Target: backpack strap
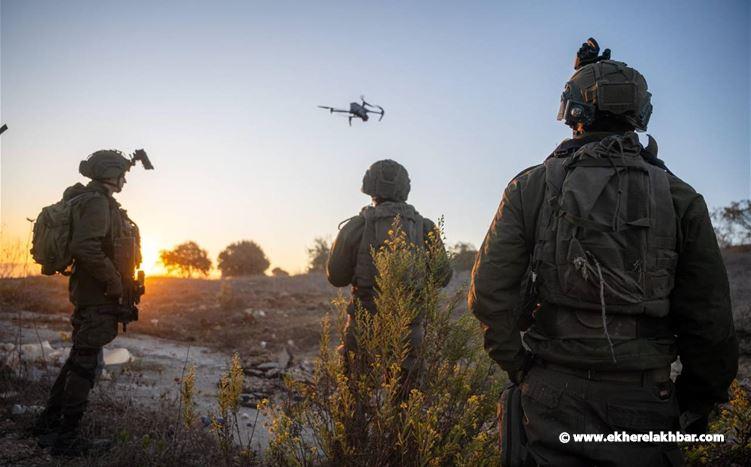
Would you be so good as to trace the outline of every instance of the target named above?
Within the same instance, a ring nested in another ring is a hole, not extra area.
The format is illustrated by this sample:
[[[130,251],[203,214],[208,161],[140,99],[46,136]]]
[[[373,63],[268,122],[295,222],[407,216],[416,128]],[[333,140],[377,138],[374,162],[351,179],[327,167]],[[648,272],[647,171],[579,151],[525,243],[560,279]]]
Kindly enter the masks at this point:
[[[89,191],[86,191],[77,195],[66,201],[69,206],[73,206],[79,203],[89,199],[93,199],[95,197],[102,196],[99,192],[93,190]]]
[[[566,172],[566,164],[570,162],[569,158],[551,157],[544,162],[545,170],[545,188],[544,201],[538,217],[536,229],[535,240],[527,281],[526,294],[529,301],[537,296],[539,288],[540,271],[543,261],[545,244],[551,241],[555,242],[556,225],[560,209],[560,197]]]

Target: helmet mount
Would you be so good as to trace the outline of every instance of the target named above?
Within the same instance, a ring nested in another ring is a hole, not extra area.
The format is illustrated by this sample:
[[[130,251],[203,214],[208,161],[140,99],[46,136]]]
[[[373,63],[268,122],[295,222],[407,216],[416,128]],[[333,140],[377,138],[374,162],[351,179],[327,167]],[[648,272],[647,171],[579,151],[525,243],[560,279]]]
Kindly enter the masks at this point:
[[[574,65],[575,72],[564,88],[557,118],[578,132],[595,126],[605,128],[612,126],[616,128],[629,128],[639,131],[645,131],[652,111],[651,98],[645,79],[638,71],[624,63],[610,59],[611,55],[610,49],[606,49],[601,55],[599,45],[595,39],[590,38],[581,47],[577,53]]]

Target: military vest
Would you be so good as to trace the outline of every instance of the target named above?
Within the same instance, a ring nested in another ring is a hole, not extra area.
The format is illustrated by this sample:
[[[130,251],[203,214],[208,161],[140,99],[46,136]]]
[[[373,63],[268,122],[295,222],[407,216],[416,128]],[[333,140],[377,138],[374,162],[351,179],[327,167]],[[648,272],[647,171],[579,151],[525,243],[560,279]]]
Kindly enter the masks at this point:
[[[606,327],[606,314],[627,315],[642,315],[655,318],[666,317],[669,311],[669,296],[674,286],[674,278],[677,261],[676,242],[676,218],[666,172],[646,162],[640,154],[641,149],[635,132],[622,136],[610,136],[600,141],[584,145],[570,156],[562,158],[551,157],[545,162],[546,176],[546,195],[537,224],[536,241],[533,254],[531,279],[540,302],[578,311],[602,312],[602,326]]]
[[[413,206],[403,202],[386,201],[374,206],[365,206],[359,214],[364,220],[364,225],[362,237],[358,248],[354,279],[354,284],[357,290],[372,290],[375,286],[375,280],[377,273],[370,250],[378,250],[390,237],[390,232],[393,228],[395,218],[399,217],[400,226],[410,243],[422,246],[424,245],[424,219]]]
[[[132,237],[135,246],[134,250],[136,264],[140,264],[141,260],[141,241],[139,227],[129,217],[126,210],[121,208],[119,203],[113,197],[106,197],[109,208],[109,228],[102,242],[103,253],[114,262],[117,256],[115,250],[115,246],[119,238],[127,238]]]

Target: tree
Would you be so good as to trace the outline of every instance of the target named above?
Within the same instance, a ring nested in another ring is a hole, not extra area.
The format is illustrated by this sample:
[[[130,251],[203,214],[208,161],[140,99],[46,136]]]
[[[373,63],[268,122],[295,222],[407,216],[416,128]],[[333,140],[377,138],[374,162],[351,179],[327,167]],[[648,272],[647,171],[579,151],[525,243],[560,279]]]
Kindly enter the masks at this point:
[[[330,250],[330,245],[328,239],[321,237],[314,238],[314,245],[307,249],[309,260],[308,272],[324,271],[325,270]]]
[[[270,263],[260,246],[253,241],[245,240],[233,243],[226,247],[218,256],[218,267],[224,277],[235,276],[258,275],[264,274]]]
[[[457,242],[450,250],[452,267],[457,271],[470,271],[474,264],[475,258],[477,254],[477,250],[472,244],[463,242]]]
[[[275,267],[271,272],[274,277],[288,277],[289,273],[283,269],[278,267]]]
[[[714,223],[715,232],[720,246],[725,247],[742,244],[746,244],[751,242],[751,200],[744,200],[731,202],[729,206],[713,210],[712,216]]]
[[[160,250],[160,261],[170,273],[176,272],[185,277],[192,277],[195,272],[207,276],[212,266],[212,262],[208,257],[207,251],[199,247],[194,241],[189,241],[178,245],[171,250]]]

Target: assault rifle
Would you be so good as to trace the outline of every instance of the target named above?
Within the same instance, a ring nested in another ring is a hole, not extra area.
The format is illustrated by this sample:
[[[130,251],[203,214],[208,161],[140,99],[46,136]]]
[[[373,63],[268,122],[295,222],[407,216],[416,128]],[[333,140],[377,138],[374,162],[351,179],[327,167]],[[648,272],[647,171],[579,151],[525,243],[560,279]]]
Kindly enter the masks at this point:
[[[139,270],[136,272],[137,263],[136,238],[132,236],[127,237],[119,237],[115,240],[114,249],[115,264],[122,279],[123,291],[120,300],[120,306],[118,312],[118,322],[123,323],[123,332],[127,332],[127,323],[138,320],[138,308],[135,306],[140,302],[140,298],[145,292],[145,276],[143,271]]]

